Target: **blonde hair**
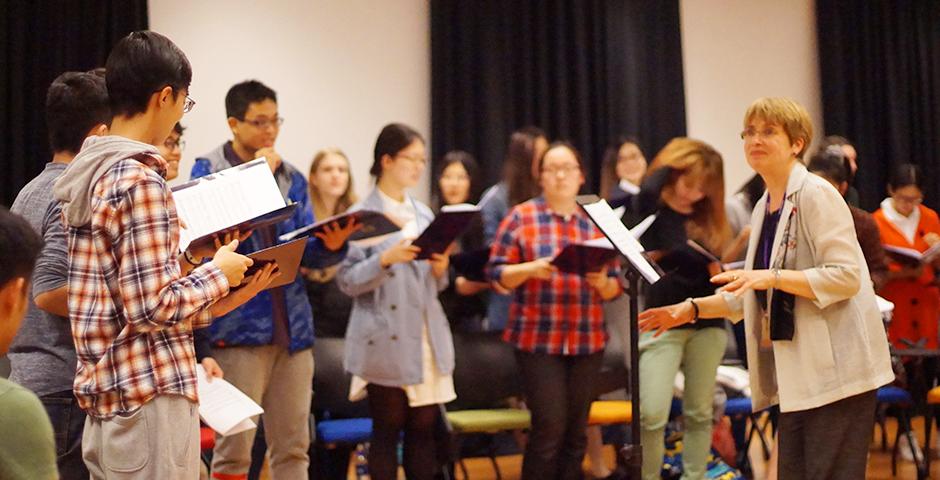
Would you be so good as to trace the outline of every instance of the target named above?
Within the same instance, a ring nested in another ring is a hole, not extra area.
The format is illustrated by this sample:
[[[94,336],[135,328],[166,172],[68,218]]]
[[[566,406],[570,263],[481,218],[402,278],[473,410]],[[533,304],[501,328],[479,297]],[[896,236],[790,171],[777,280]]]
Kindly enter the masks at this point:
[[[748,108],[744,117],[744,129],[756,117],[766,122],[780,125],[788,136],[791,146],[797,139],[801,139],[805,142],[797,157],[802,160],[804,155],[808,151],[813,135],[813,126],[808,112],[802,105],[788,98],[770,98],[766,97],[755,100]]]
[[[719,257],[731,237],[731,230],[728,222],[724,205],[724,186],[722,157],[713,147],[701,141],[683,137],[679,137],[672,140],[657,154],[647,172],[647,176],[662,168],[669,168],[673,170],[664,188],[672,188],[681,176],[688,175],[701,179],[705,196],[693,205],[693,212],[686,224],[686,236],[707,248]]]
[[[308,188],[310,200],[316,215],[317,209],[324,209],[323,204],[319,189],[314,184],[312,178],[325,158],[330,155],[334,155],[342,157],[345,161],[349,175],[349,181],[345,190],[338,200],[333,212],[323,212],[328,216],[337,215],[343,213],[352,205],[356,202],[356,197],[353,191],[353,180],[349,160],[345,153],[339,148],[332,147],[323,149],[316,153],[311,164],[308,174]],[[316,217],[317,222],[324,219]]]

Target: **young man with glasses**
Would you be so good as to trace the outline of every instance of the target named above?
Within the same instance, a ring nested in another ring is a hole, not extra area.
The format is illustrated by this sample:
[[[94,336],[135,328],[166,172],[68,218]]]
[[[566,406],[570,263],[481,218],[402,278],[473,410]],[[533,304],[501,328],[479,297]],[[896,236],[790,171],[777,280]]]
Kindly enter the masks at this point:
[[[303,479],[308,477],[310,435],[309,422],[314,367],[312,350],[313,340],[313,315],[302,278],[298,275],[291,284],[262,292],[243,306],[217,319],[208,330],[196,332],[200,353],[210,344],[212,355],[225,373],[225,378],[264,408],[264,432],[271,449],[270,464],[274,479]],[[297,203],[298,207],[291,218],[275,226],[256,231],[239,249],[245,253],[276,245],[278,236],[314,222],[306,180],[303,174],[283,160],[274,147],[283,119],[279,116],[276,93],[259,81],[250,80],[234,85],[227,94],[225,101],[228,122],[233,138],[196,160],[190,177],[197,178],[259,158],[265,158],[286,201]],[[219,479],[246,478],[251,462],[251,452],[256,430],[218,438],[213,455],[212,476]],[[326,236],[310,237],[303,263],[307,268],[320,269],[338,263],[345,255],[345,241],[356,227],[348,225]]]
[[[89,138],[56,183],[53,192],[62,203],[62,215],[68,234],[68,309],[78,361],[73,393],[87,415],[82,442],[83,458],[92,478],[197,478],[199,469],[199,432],[193,328],[206,327],[212,320],[209,308],[240,283],[251,260],[234,252],[237,240],[218,249],[211,261],[182,276],[178,254],[179,223],[172,195],[165,182],[167,164],[153,145],[165,141],[172,127],[194,103],[188,96],[192,70],[184,54],[166,37],[148,30],[130,33],[115,46],[106,62],[106,82],[112,117],[110,135]],[[187,255],[201,257],[201,251]]]

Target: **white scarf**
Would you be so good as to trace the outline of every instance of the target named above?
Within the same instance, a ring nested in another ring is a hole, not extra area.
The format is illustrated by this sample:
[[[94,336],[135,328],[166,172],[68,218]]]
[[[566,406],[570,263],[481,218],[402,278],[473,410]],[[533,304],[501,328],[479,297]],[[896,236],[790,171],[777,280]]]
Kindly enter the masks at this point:
[[[888,197],[881,202],[881,208],[885,214],[885,218],[893,224],[904,236],[907,241],[913,245],[915,237],[920,220],[920,209],[916,206],[910,215],[906,217],[895,210],[892,199]]]

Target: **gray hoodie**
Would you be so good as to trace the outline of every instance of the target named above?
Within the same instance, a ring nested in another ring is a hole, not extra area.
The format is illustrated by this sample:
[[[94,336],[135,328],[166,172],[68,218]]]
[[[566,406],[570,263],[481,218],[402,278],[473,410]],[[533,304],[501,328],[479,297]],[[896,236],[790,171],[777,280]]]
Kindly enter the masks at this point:
[[[62,208],[68,227],[81,227],[90,223],[92,215],[92,196],[95,184],[114,164],[121,160],[148,155],[159,156],[159,152],[155,146],[119,136],[90,136],[85,140],[79,153],[72,161],[56,182],[53,191],[55,198],[64,203]]]

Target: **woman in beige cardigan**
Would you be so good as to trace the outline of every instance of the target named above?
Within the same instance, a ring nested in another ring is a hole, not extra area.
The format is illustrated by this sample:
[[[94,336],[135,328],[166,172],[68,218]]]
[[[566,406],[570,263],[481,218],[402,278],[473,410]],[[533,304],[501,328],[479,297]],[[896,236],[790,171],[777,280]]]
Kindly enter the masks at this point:
[[[745,269],[720,273],[712,281],[723,285],[715,295],[645,311],[640,316],[640,329],[659,333],[700,318],[744,318],[754,409],[758,411],[779,403],[781,412],[779,427],[779,479],[864,479],[869,440],[872,432],[877,388],[893,380],[887,341],[863,255],[856,238],[852,218],[844,200],[828,182],[808,172],[800,161],[812,137],[812,125],[805,108],[788,99],[764,98],[756,100],[746,111],[742,135],[747,162],[766,182],[767,192],[754,207]]]

